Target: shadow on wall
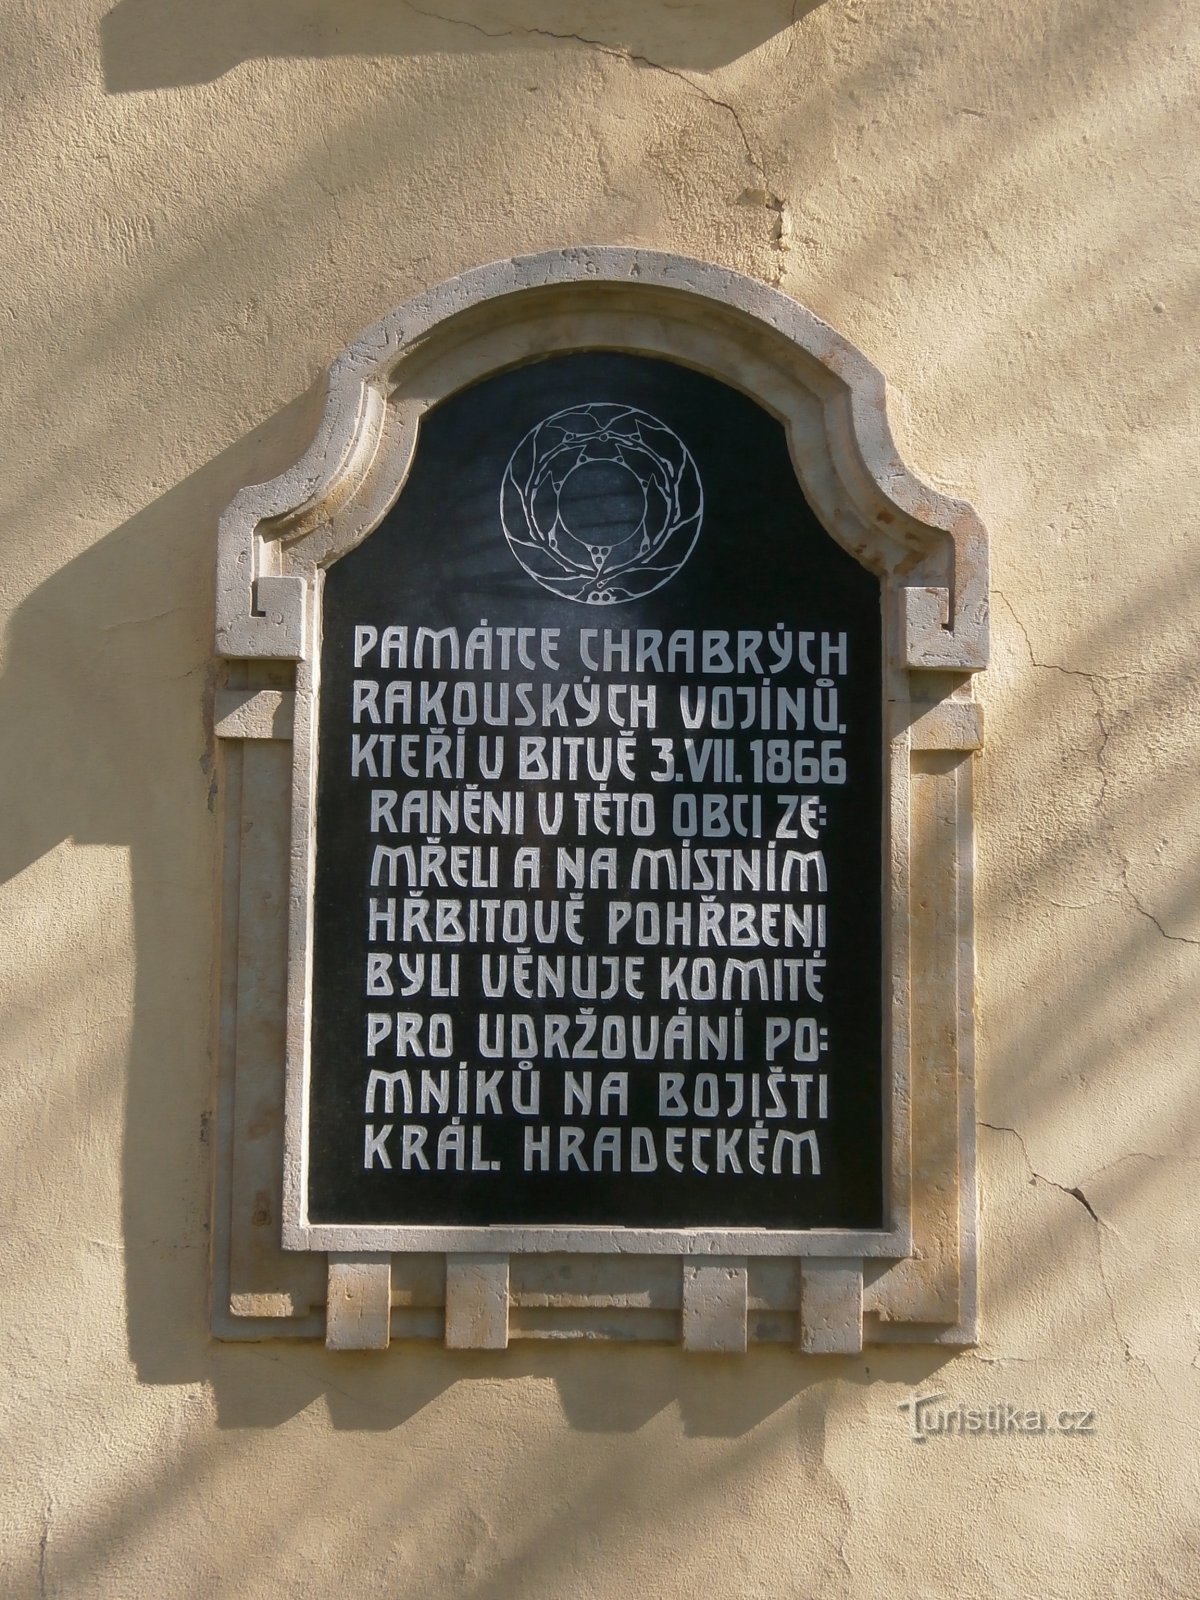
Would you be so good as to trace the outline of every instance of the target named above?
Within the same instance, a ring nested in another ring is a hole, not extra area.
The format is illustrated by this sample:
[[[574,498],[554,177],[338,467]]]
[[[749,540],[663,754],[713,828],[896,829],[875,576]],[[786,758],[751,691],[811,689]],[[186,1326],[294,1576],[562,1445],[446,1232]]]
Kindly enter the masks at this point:
[[[320,412],[323,384],[296,400],[57,572],[27,600],[12,620],[0,708],[0,741],[6,749],[38,748],[38,764],[7,763],[0,778],[6,826],[0,851],[0,881],[15,875],[62,842],[126,847],[129,852],[137,968],[129,1043],[112,1068],[113,1094],[124,1083],[122,1206],[129,1351],[142,1383],[212,1385],[220,1427],[239,1429],[277,1426],[321,1400],[335,1429],[379,1433],[401,1427],[459,1382],[551,1380],[568,1424],[579,1432],[634,1433],[668,1407],[678,1408],[684,1430],[695,1437],[740,1438],[798,1403],[797,1448],[819,1452],[822,1415],[816,1392],[829,1379],[922,1386],[953,1354],[929,1349],[869,1350],[854,1363],[763,1348],[747,1364],[668,1349],[518,1346],[503,1355],[396,1346],[387,1354],[329,1356],[318,1342],[215,1345],[207,1336],[208,1216],[211,1169],[206,1120],[211,1070],[205,1046],[214,936],[208,920],[217,799],[207,739],[212,639],[211,598],[216,519],[241,484],[267,478],[295,460],[307,444]],[[1007,1034],[1013,1060],[1078,1042],[1079,1018],[1093,1006],[1112,1031],[1100,1058],[1114,1071],[1134,1032],[1155,1029],[1162,1019],[1148,1008],[1117,1021],[1103,998],[1119,992],[1119,974],[1159,951],[1144,920],[1133,916],[1110,958],[1056,1008],[1055,1022],[1036,1012]],[[1030,674],[1014,687],[1009,724],[1026,727],[1070,721],[1066,697],[1086,693],[1056,671]],[[103,1095],[75,1084],[58,1135],[78,1147]],[[1085,838],[1031,848],[1028,869],[1034,882],[1091,847]],[[1110,827],[1128,833],[1147,812],[1147,796],[1138,787],[1108,805]],[[1135,638],[1166,605],[1162,589],[1148,583],[1141,605],[1124,619]],[[1143,724],[1169,717],[1176,702],[1168,683],[1159,700],[1140,690]],[[994,1311],[1024,1291],[993,1268],[988,1284]],[[1190,873],[1163,914],[1182,918],[1196,899],[1195,875]],[[1051,1125],[1068,1109],[1048,1084],[1042,1110]],[[1148,1173],[1126,1167],[1118,1191],[1128,1196]],[[1161,793],[1155,793],[1167,813],[1187,796]],[[1183,1107],[1165,1107],[1167,1121],[1186,1125]],[[1008,888],[1019,907],[1029,886],[1017,881]],[[1086,635],[1078,643],[1084,658],[1097,642]]]
[[[62,1139],[75,1147],[122,1148],[122,1227],[130,1352],[144,1382],[193,1382],[204,1373],[210,1158],[208,1147],[210,976],[213,972],[212,881],[217,798],[211,746],[212,584],[215,518],[242,483],[277,472],[303,449],[315,427],[322,395],[314,389],[54,573],[15,612],[8,631],[0,707],[0,740],[6,750],[37,750],[37,758],[0,765],[0,882],[7,882],[69,839],[77,846],[123,847],[128,853],[136,976],[127,1039],[121,1014],[90,1014],[86,1033],[42,1073],[47,1115],[62,1122]],[[54,951],[84,989],[108,969],[127,940],[104,925],[102,888],[93,903],[73,902],[53,925]]]
[[[936,1351],[870,1353],[851,1366],[768,1349],[756,1353],[753,1383],[744,1364],[660,1348],[547,1347],[524,1343],[503,1354],[395,1346],[388,1355],[328,1355],[317,1341],[218,1344],[209,1337],[211,1018],[215,939],[210,917],[219,807],[211,737],[213,572],[216,520],[239,486],[273,476],[303,453],[323,403],[324,380],[51,576],[12,616],[0,697],[0,740],[6,749],[38,749],[37,763],[7,762],[0,771],[0,809],[8,820],[0,845],[0,881],[8,881],[66,841],[128,850],[136,973],[127,1043],[119,1019],[99,1021],[89,1053],[70,1049],[45,1091],[58,1138],[76,1149],[89,1141],[88,1125],[111,1096],[110,1140],[122,1146],[121,1203],[128,1348],[142,1384],[211,1384],[220,1426],[235,1429],[278,1426],[321,1399],[335,1428],[376,1433],[398,1428],[460,1381],[551,1380],[568,1424],[581,1432],[633,1433],[669,1406],[678,1408],[685,1431],[696,1437],[741,1437],[831,1374],[860,1383],[885,1364],[891,1380],[920,1384],[950,1356]],[[81,962],[107,963],[104,931],[97,929]]]
[[[459,1383],[512,1384],[552,1381],[566,1425],[580,1434],[633,1435],[666,1410],[675,1409],[687,1438],[741,1439],[833,1378],[868,1388],[876,1375],[909,1388],[921,1388],[956,1352],[927,1348],[868,1350],[860,1361],[802,1356],[795,1350],[761,1345],[749,1358],[701,1355],[651,1343],[517,1342],[505,1352],[450,1352],[435,1342],[393,1343],[387,1352],[327,1353],[320,1340],[215,1345],[204,1376],[212,1383],[219,1427],[235,1430],[279,1426],[322,1399],[334,1430],[383,1434],[402,1427]]]
[[[524,1348],[503,1357],[424,1351],[331,1360],[318,1345],[212,1346],[206,1334],[207,1228],[210,1156],[203,1140],[211,1069],[205,1053],[213,939],[207,914],[215,840],[211,762],[205,750],[216,519],[239,486],[269,477],[298,458],[316,425],[319,396],[299,399],[61,569],[30,596],[13,620],[0,704],[0,743],[5,750],[38,749],[40,768],[13,760],[0,774],[7,821],[0,849],[0,878],[11,876],[67,839],[129,850],[137,969],[128,1057],[122,1040],[107,1084],[75,1084],[57,1136],[82,1149],[101,1089],[111,1089],[114,1120],[123,1114],[123,1214],[129,1349],[143,1383],[213,1382],[221,1425],[234,1428],[278,1424],[325,1395],[334,1426],[362,1430],[396,1428],[459,1380],[554,1376],[564,1412],[577,1430],[632,1431],[668,1404],[678,1404],[690,1433],[732,1437],[835,1371],[844,1380],[882,1371],[893,1381],[917,1382],[942,1363],[937,1352],[870,1354],[859,1364],[802,1361],[792,1353],[756,1351],[753,1385],[741,1365],[667,1351]],[[990,1059],[1014,1064],[987,1085],[996,1121],[1014,1118],[1003,1091],[1049,1054],[1061,1069],[1042,1081],[1041,1118],[1052,1129],[1171,1022],[1165,990],[1149,978],[1165,949],[1149,915],[1124,899],[1120,873],[1097,900],[1122,922],[1084,974],[1068,968],[1052,939],[1058,923],[1000,919],[1039,901],[1052,875],[1070,876],[1104,840],[1132,838],[1152,807],[1156,833],[1177,830],[1195,791],[1131,764],[1129,781],[1110,785],[1102,764],[1128,673],[1101,680],[1059,665],[1040,670],[1031,650],[1006,683],[1001,706],[1014,739],[1038,738],[1041,770],[1061,783],[1055,762],[1096,723],[1097,758],[1083,761],[1103,782],[1076,829],[1053,833],[1041,817],[1027,819],[1024,880],[1001,883],[981,909],[996,950],[1025,943],[1050,992],[1043,1005],[1015,1004],[996,1029]],[[400,1],[213,0],[198,31],[183,0],[120,0],[102,23],[106,84],[113,93],[212,80],[245,59],[496,50],[508,40],[591,37],[619,53],[697,71],[735,59],[816,7],[777,0],[615,1],[584,27],[580,7],[544,0],[470,5],[471,23],[444,22]],[[1149,640],[1164,614],[1178,610],[1179,574],[1166,576],[1118,614],[1121,638]],[[1138,671],[1137,740],[1177,718],[1176,685]],[[1012,128],[972,117],[963,159],[973,176],[1002,166]],[[1114,371],[1136,372],[1146,358],[1145,328],[1133,320],[1094,329]],[[1177,941],[1200,896],[1190,865],[1156,909]],[[1028,1293],[1028,1261],[1013,1258],[1008,1278],[992,1267],[986,1280],[994,1315]],[[1112,614],[1091,631],[1074,630],[1070,659],[1088,662],[1114,634]],[[1166,1099],[1127,1138],[1185,1124],[1186,1105]],[[845,282],[858,284],[880,241],[872,231],[840,263]],[[1177,372],[1167,319],[1156,328],[1158,378]],[[1029,297],[1079,294],[1079,279],[1049,277],[1032,284]],[[1149,1165],[1119,1168],[1122,1199],[1149,1180]],[[1148,975],[1141,1005],[1122,1000],[1133,964]],[[1069,542],[1045,558],[1051,574],[1080,554]],[[1047,308],[1037,299],[1029,315],[1049,327]],[[1088,1171],[1068,1171],[1064,1182],[1089,1184]],[[985,411],[979,421],[985,436],[999,422]],[[1077,1333],[1095,1308],[1079,1304]]]
[[[119,0],[101,24],[105,86],[112,94],[211,82],[243,62],[256,59],[441,54],[506,48],[503,41],[583,43],[665,68],[709,71],[734,61],[816,9],[822,0],[675,0],[610,0],[602,6],[582,6],[573,0],[433,0],[421,7],[406,0],[347,0],[335,6],[320,0],[217,0],[204,7],[202,25],[190,0]]]

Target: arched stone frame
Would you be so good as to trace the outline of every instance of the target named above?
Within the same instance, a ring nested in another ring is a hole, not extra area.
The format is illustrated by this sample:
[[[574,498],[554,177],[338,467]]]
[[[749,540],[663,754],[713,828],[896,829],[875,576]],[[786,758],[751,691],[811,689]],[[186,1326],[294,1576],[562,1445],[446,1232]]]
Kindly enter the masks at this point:
[[[239,493],[222,520],[218,561],[217,651],[230,665],[218,702],[217,733],[229,741],[216,1290],[218,1331],[257,1335],[318,1330],[311,1308],[326,1300],[328,1342],[345,1348],[387,1344],[388,1330],[429,1332],[442,1299],[447,1343],[501,1345],[515,1332],[540,1331],[520,1310],[555,1312],[542,1336],[590,1332],[597,1312],[613,1321],[646,1299],[633,1284],[640,1266],[660,1287],[672,1262],[679,1290],[670,1311],[687,1346],[742,1349],[756,1326],[790,1326],[805,1350],[854,1350],[868,1336],[964,1343],[974,1338],[975,1252],[972,1074],[971,751],[980,745],[980,717],[969,686],[987,651],[987,538],[974,509],[923,484],[901,461],[890,434],[882,374],[834,331],[790,298],[720,267],[644,251],[592,247],[485,266],[428,292],[387,316],[332,364],[325,416],[313,446],[281,477]],[[885,1062],[888,1227],[865,1234],[835,1230],[312,1227],[304,1219],[304,1164],[311,963],[315,719],[322,572],[376,528],[404,485],[424,412],[476,379],[535,358],[584,349],[614,349],[679,361],[741,390],[782,421],[805,495],[828,532],[882,580],[886,708]],[[328,1289],[322,1295],[313,1257],[281,1252],[329,1253]],[[286,1092],[286,1139],[279,1145],[277,1101]],[[424,1288],[395,1287],[412,1265]]]

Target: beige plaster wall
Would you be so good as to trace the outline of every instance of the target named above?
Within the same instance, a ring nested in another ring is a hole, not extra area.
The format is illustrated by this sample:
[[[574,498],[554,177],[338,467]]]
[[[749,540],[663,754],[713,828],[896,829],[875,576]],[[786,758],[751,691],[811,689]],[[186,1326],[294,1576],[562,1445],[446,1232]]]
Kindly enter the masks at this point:
[[[19,1597],[590,1596],[1134,1597],[1200,1594],[1197,1015],[1197,373],[1200,15],[1181,0],[528,0],[9,0],[3,19],[5,268],[0,277],[4,645],[0,674],[4,1276],[0,1591]],[[482,260],[579,241],[638,243],[704,256],[782,285],[861,345],[896,384],[895,429],[912,464],[980,508],[994,539],[995,659],[984,685],[990,741],[979,771],[983,1346],[969,1354],[871,1352],[851,1363],[761,1350],[740,1361],[648,1348],[519,1346],[505,1355],[451,1355],[418,1347],[336,1358],[311,1345],[215,1346],[205,1332],[216,795],[209,724],[215,519],[238,485],[272,475],[299,453],[317,419],[319,373],[346,340],[410,293]],[[900,1404],[917,1391],[958,1403],[1095,1410],[1092,1437],[912,1438]]]

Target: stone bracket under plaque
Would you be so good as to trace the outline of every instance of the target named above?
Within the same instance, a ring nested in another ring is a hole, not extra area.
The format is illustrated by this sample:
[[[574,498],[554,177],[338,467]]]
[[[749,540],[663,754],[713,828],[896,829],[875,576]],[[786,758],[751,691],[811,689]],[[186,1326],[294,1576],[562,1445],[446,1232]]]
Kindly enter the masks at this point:
[[[445,1340],[448,1349],[506,1349],[509,1341],[509,1312],[510,1308],[509,1263],[507,1256],[476,1253],[449,1256],[446,1261]]]
[[[484,267],[426,293],[386,317],[332,364],[325,416],[311,449],[280,478],[239,492],[222,521],[218,558],[217,650],[225,669],[213,716],[222,754],[223,900],[213,1279],[213,1328],[221,1338],[325,1337],[330,1349],[384,1349],[390,1340],[441,1339],[451,1348],[503,1349],[511,1340],[567,1337],[672,1340],[693,1351],[737,1352],[757,1343],[781,1343],[810,1354],[855,1354],[865,1342],[972,1343],[976,1335],[976,1195],[974,1162],[972,753],[982,746],[981,716],[970,682],[987,658],[987,535],[970,505],[934,491],[906,468],[889,434],[883,378],[865,357],[794,300],[726,269],[653,252],[599,248],[562,251]],[[609,348],[677,361],[740,389],[784,421],[796,474],[825,530],[883,581],[890,878],[885,909],[885,994],[889,997],[887,1229],[784,1237],[742,1229],[679,1229],[629,1242],[620,1229],[432,1230],[374,1242],[368,1230],[298,1226],[303,1157],[293,1136],[306,1067],[311,975],[311,862],[315,689],[322,573],[377,527],[404,484],[424,411],[477,379],[541,354]]]
[[[326,1343],[328,1348],[344,1350],[387,1349],[390,1340],[391,1257],[371,1255],[339,1255],[332,1252],[329,1257],[326,1314]]]
[[[748,1276],[746,1261],[736,1259],[706,1259],[683,1262],[681,1321],[682,1344],[686,1350],[741,1354],[747,1350]]]

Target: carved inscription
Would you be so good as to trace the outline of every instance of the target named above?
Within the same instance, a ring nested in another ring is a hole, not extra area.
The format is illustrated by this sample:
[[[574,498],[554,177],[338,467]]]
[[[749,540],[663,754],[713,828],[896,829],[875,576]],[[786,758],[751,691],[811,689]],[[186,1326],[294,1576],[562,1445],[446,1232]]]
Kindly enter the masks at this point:
[[[460,394],[427,419],[408,484],[384,526],[326,576],[321,667],[309,1201],[313,1221],[878,1227],[882,1220],[881,942],[881,649],[878,583],[821,530],[801,496],[780,425],[743,397],[692,371],[644,358],[579,354],[519,369]]]

